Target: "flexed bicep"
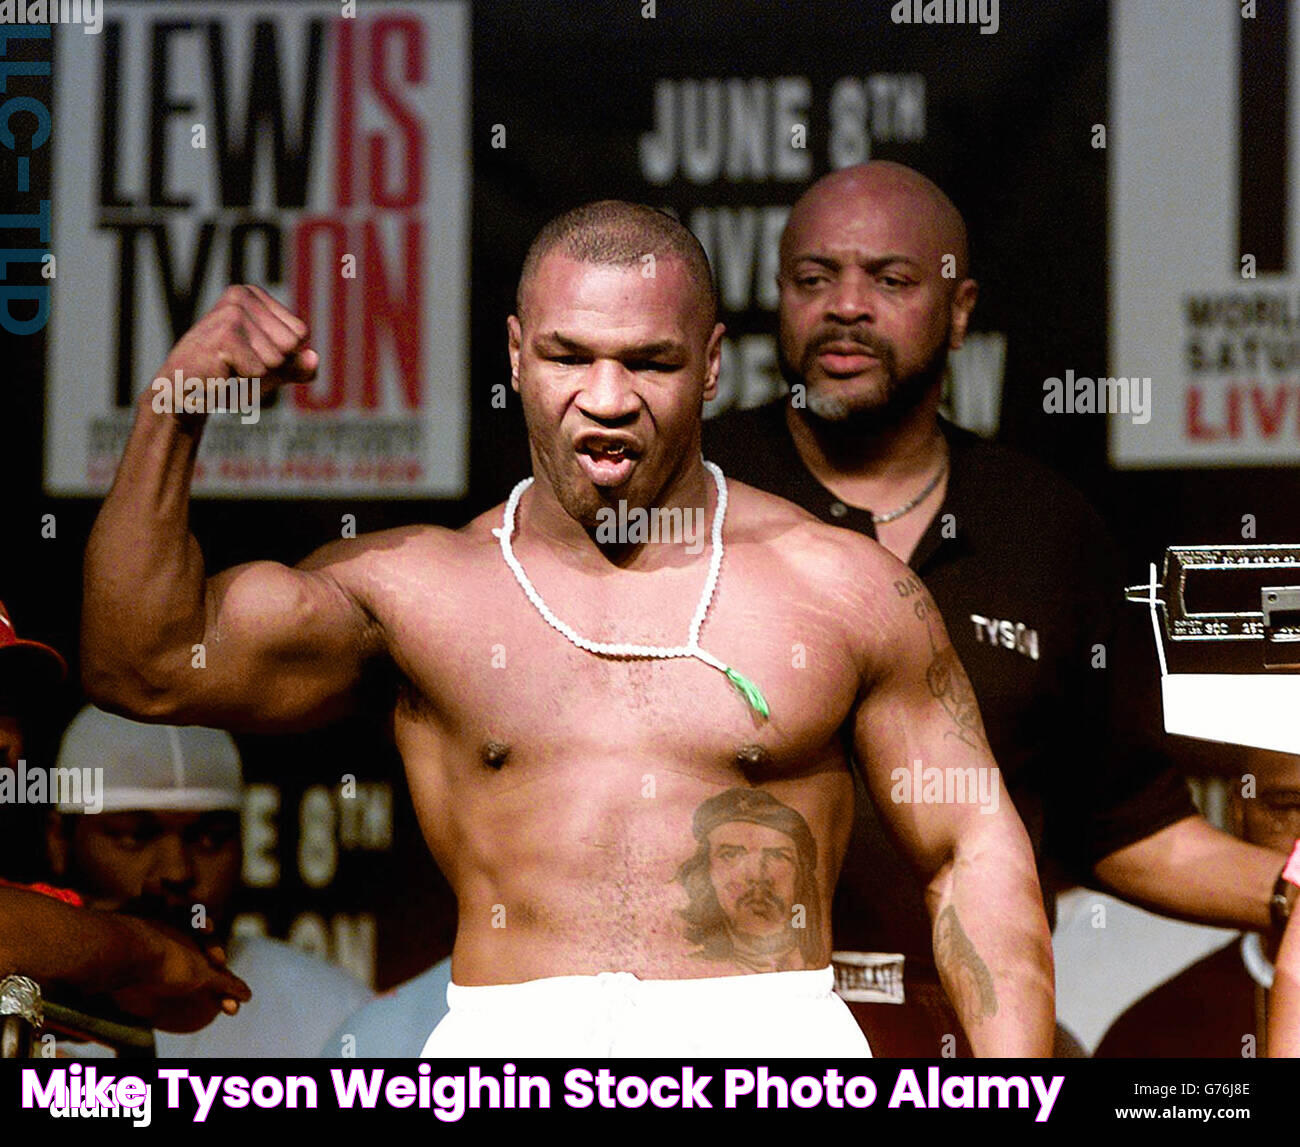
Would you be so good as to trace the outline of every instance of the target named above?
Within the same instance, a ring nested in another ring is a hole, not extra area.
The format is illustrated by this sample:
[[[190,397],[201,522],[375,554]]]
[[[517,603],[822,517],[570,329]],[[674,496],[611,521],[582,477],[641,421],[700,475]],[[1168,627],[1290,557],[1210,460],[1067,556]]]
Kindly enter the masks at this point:
[[[203,664],[181,696],[180,710],[187,719],[231,727],[276,729],[308,726],[336,717],[349,709],[365,663],[379,652],[382,643],[377,625],[348,585],[348,578],[337,562],[310,559],[297,569],[266,561],[235,567],[209,579],[206,592]]]

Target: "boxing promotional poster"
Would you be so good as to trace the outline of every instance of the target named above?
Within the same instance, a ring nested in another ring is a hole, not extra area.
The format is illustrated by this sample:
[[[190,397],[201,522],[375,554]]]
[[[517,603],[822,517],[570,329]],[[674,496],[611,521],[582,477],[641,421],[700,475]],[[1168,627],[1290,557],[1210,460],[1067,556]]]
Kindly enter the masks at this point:
[[[196,490],[223,496],[284,493],[455,497],[465,491],[464,426],[468,384],[465,372],[468,190],[465,144],[468,65],[464,8],[457,5],[419,4],[349,19],[332,3],[256,8],[243,4],[172,7],[124,3],[111,6],[101,33],[62,38],[60,69],[83,80],[55,86],[54,185],[54,229],[84,253],[68,305],[52,311],[50,376],[62,380],[49,402],[47,482],[67,494],[105,491],[129,427],[120,417],[159,352],[210,306],[228,281],[256,280],[284,293],[331,347],[330,364],[314,383],[264,411],[249,379],[150,379],[160,409],[238,410],[239,431],[218,419],[196,466]],[[151,317],[164,312],[176,329],[161,332]]]

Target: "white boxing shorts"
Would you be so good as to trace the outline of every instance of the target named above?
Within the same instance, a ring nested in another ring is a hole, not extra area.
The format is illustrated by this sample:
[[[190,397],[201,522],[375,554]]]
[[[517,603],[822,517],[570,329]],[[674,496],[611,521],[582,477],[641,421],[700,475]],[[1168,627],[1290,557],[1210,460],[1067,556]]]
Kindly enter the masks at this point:
[[[423,1045],[422,1057],[466,1059],[643,1057],[648,1058],[858,1058],[871,1056],[867,1040],[847,1006],[834,993],[833,971],[829,968],[680,980],[642,980],[626,972],[545,978],[518,984],[465,987],[450,982],[447,989],[448,1012]]]

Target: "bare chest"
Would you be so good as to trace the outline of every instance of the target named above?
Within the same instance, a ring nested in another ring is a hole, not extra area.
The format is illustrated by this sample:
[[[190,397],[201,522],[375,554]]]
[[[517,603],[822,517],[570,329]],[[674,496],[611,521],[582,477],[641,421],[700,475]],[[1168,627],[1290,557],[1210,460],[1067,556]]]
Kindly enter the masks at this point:
[[[755,684],[769,710],[765,718],[722,671],[695,656],[651,656],[644,652],[602,653],[582,648],[546,621],[503,564],[487,564],[448,592],[444,584],[399,605],[387,621],[393,655],[409,685],[399,719],[424,724],[491,764],[583,756],[649,757],[730,780],[738,769],[752,782],[797,774],[825,753],[853,708],[858,682],[843,636],[843,620],[823,605],[801,601],[742,569],[724,570],[699,635],[699,647]],[[553,614],[581,638],[606,645],[682,650],[699,600],[704,574],[695,568],[642,579],[601,580],[541,569],[534,582]]]

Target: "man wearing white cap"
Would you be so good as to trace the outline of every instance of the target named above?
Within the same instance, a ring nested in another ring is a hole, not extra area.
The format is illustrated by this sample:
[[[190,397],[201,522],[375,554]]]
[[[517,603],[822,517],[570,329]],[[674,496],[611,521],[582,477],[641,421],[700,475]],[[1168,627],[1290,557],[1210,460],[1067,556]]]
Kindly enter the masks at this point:
[[[86,909],[80,896],[70,890],[10,882],[13,864],[26,869],[37,851],[39,831],[31,832],[23,814],[34,810],[24,802],[4,805],[0,840],[7,848],[0,871],[0,993],[6,996],[5,1014],[19,1014],[38,1024],[35,991],[53,988],[57,997],[70,990],[108,998],[126,1013],[168,1030],[191,1030],[209,1024],[221,1009],[232,1014],[248,996],[248,988],[188,937],[123,914]],[[4,604],[0,601],[0,793],[10,790],[26,766],[24,731],[34,715],[44,715],[50,697],[64,679],[67,668],[63,657],[49,645],[20,637]],[[81,794],[94,804],[99,800],[97,795]]]
[[[87,706],[73,721],[64,736],[57,766],[69,769],[102,769],[101,812],[94,816],[76,805],[60,804],[51,816],[46,841],[54,873],[96,901],[188,931],[209,924],[219,941],[229,924],[228,907],[238,887],[241,861],[239,812],[243,788],[238,752],[229,734],[211,729],[140,724]],[[184,1035],[158,1033],[158,1055],[173,1057],[254,1057],[315,1055],[341,1020],[371,997],[369,992],[345,972],[282,943],[262,937],[235,937],[229,944],[229,969],[248,983],[254,995],[235,1017],[223,1017],[199,1031]]]

